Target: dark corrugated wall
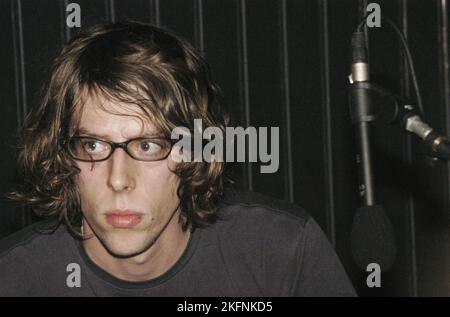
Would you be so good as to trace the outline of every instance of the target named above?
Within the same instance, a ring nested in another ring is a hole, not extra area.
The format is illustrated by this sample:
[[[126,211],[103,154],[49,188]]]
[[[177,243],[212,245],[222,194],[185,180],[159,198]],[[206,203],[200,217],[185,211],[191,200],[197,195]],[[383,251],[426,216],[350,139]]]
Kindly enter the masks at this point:
[[[115,21],[126,18],[150,22],[169,28],[190,41],[205,54],[213,69],[213,74],[224,92],[224,104],[242,126],[280,126],[280,170],[274,174],[260,174],[258,164],[237,164],[237,176],[244,187],[293,201],[307,208],[328,235],[361,295],[411,296],[450,295],[450,235],[449,190],[450,170],[445,162],[431,166],[425,164],[418,141],[399,132],[399,128],[378,123],[373,129],[375,172],[378,200],[384,204],[395,229],[399,253],[394,267],[382,277],[382,289],[375,290],[365,287],[365,275],[356,268],[351,259],[349,239],[353,214],[359,204],[353,128],[350,124],[347,101],[348,47],[351,35],[370,1],[345,0],[158,0],[78,0],[82,10],[82,27],[106,21]],[[2,155],[0,161],[0,192],[4,193],[14,185],[16,133],[29,109],[38,102],[41,82],[52,60],[74,31],[65,27],[65,7],[70,1],[46,0],[0,0],[0,70],[0,140]],[[382,15],[395,21],[407,36],[414,59],[424,102],[426,118],[437,129],[450,134],[450,96],[448,39],[449,0],[379,0]],[[413,96],[409,75],[405,74],[406,64],[397,39],[393,31],[383,25],[381,29],[370,31],[371,78],[398,92]],[[34,221],[30,211],[1,199],[0,204],[0,236],[5,236]]]

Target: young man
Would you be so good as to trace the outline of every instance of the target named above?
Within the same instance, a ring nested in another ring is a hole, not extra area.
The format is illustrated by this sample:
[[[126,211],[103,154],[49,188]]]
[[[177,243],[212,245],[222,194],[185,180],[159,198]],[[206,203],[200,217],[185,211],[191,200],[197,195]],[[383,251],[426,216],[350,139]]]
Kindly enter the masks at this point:
[[[226,116],[220,114],[216,99],[216,89],[211,81],[207,64],[189,44],[165,31],[149,25],[134,23],[118,23],[95,28],[72,40],[55,61],[42,103],[29,114],[23,131],[19,161],[22,183],[10,197],[32,206],[35,211],[50,216],[50,220],[33,225],[0,242],[0,296],[143,296],[347,296],[355,293],[337,256],[317,224],[300,208],[259,195],[225,190],[224,162],[180,162],[174,158],[182,153],[172,145],[171,133],[175,127],[188,127],[192,133],[194,119],[202,119],[203,126],[225,128]]]

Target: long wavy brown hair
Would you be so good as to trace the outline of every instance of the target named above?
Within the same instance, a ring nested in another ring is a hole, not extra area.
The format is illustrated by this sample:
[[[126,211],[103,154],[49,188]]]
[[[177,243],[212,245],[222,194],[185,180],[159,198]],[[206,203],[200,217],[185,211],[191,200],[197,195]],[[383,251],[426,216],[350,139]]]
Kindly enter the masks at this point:
[[[76,132],[86,98],[101,95],[111,100],[135,105],[140,112],[129,116],[142,117],[142,113],[169,139],[173,128],[184,125],[193,133],[195,119],[202,119],[203,127],[215,126],[224,129],[229,119],[219,108],[217,85],[213,83],[208,65],[202,57],[189,43],[165,30],[151,25],[134,22],[121,22],[97,26],[79,34],[68,43],[54,62],[48,79],[44,87],[42,101],[27,116],[19,140],[17,171],[20,182],[17,188],[6,196],[11,199],[32,207],[33,211],[42,216],[55,216],[72,229],[79,227],[82,216],[80,197],[74,178],[80,171],[64,146]],[[175,172],[180,178],[179,193],[182,225],[184,231],[191,225],[199,225],[215,221],[219,199],[223,192],[226,181],[223,162],[193,162],[178,164]]]

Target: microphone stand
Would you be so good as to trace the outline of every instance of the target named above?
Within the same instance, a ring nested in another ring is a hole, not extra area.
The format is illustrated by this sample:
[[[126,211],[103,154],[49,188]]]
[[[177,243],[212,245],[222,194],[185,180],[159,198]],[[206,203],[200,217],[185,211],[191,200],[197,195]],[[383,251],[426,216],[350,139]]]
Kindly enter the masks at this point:
[[[353,222],[351,236],[351,247],[354,261],[364,271],[369,263],[377,263],[383,272],[388,270],[394,262],[397,252],[394,231],[384,209],[381,205],[376,205],[370,141],[370,124],[378,120],[378,115],[374,109],[371,94],[372,90],[384,96],[394,97],[395,103],[394,111],[388,123],[399,121],[402,128],[417,135],[423,140],[433,157],[450,160],[450,143],[445,135],[440,135],[420,118],[420,114],[412,105],[405,102],[403,98],[391,93],[385,88],[369,83],[369,67],[364,34],[358,25],[357,31],[353,33],[351,47],[351,69],[349,93],[349,102],[351,122],[356,126],[357,160],[359,175],[359,188],[362,204],[356,211]],[[412,60],[403,37],[401,37],[406,48],[411,66]],[[420,95],[416,84],[419,105],[421,105]],[[411,67],[414,75],[413,66]]]
[[[394,262],[396,254],[395,238],[391,224],[382,206],[376,205],[370,141],[370,124],[378,119],[375,112],[368,87],[370,87],[369,78],[369,67],[364,38],[364,33],[355,31],[352,38],[351,73],[350,78],[349,101],[351,122],[356,125],[357,160],[359,175],[359,191],[363,205],[356,211],[353,222],[351,236],[351,246],[353,257],[357,265],[364,271],[370,263],[377,263],[382,271],[388,270]]]

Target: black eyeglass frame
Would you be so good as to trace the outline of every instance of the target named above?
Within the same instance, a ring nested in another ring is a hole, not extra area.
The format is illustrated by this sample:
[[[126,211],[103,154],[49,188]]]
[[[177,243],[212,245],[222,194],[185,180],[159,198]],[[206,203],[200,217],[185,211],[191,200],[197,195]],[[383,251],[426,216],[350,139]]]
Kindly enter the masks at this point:
[[[64,142],[64,147],[72,158],[78,161],[87,162],[99,162],[104,161],[109,159],[117,148],[121,148],[132,158],[138,161],[151,162],[156,161],[160,161],[164,160],[168,157],[171,152],[173,145],[172,140],[165,137],[141,137],[128,140],[125,142],[118,143],[93,137],[87,136],[72,136],[68,141]],[[109,144],[111,148],[110,153],[104,158],[97,160],[87,160],[81,159],[75,156],[70,149],[70,144],[73,139],[86,139],[103,142]],[[128,150],[128,144],[132,142],[138,140],[163,140],[168,141],[169,147],[167,153],[162,157],[157,159],[151,160],[145,160],[139,159],[133,156]]]

